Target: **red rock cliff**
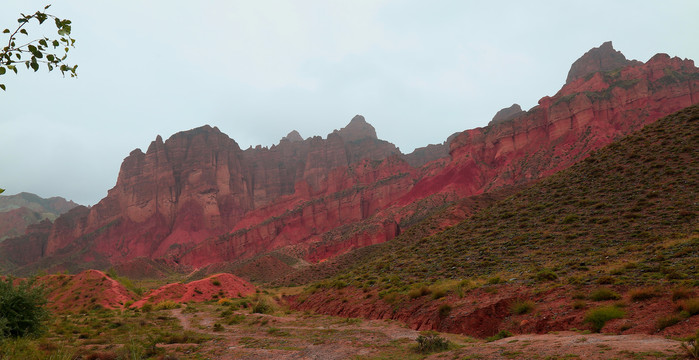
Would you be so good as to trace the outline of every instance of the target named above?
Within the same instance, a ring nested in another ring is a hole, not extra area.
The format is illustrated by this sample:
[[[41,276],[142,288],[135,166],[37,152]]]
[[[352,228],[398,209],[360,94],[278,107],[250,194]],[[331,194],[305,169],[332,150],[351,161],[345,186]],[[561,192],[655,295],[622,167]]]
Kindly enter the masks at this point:
[[[416,202],[439,193],[444,200],[478,194],[503,185],[521,183],[549,175],[582,159],[592,151],[665,115],[699,102],[699,72],[693,62],[659,54],[645,63],[621,61],[622,67],[609,70],[604,56],[600,56],[602,67],[575,65],[570,69],[575,75],[555,96],[542,98],[537,106],[525,112],[515,106],[502,113],[487,127],[465,131],[450,139],[448,159],[442,156],[446,142],[426,155],[404,157],[394,145],[378,139],[374,129],[359,115],[347,126],[323,138],[315,137],[304,139],[294,131],[271,148],[258,147],[242,151],[235,142],[217,129],[207,126],[176,134],[164,141],[158,136],[145,153],[135,149],[123,162],[116,185],[101,202],[91,208],[78,208],[59,218],[51,229],[43,251],[32,251],[33,259],[22,259],[23,263],[69,254],[89,265],[90,261],[124,262],[138,257],[165,258],[172,262],[199,266],[224,261],[237,261],[279,248],[312,261],[318,261],[355,248],[392,239],[400,230],[396,224],[427,202]],[[600,49],[616,58],[612,45],[604,44]],[[598,59],[593,50],[582,58]],[[409,165],[406,158],[415,166],[434,159],[418,169]],[[0,243],[0,251],[12,251]]]

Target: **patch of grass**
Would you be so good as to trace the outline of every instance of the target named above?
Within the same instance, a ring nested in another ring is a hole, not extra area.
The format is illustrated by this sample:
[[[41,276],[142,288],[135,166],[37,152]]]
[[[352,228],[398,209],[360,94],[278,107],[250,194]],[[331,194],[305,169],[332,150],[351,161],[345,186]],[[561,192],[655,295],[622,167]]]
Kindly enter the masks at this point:
[[[447,292],[445,289],[438,289],[432,292],[432,299],[435,300],[443,297],[446,296]]]
[[[659,331],[676,324],[680,322],[681,320],[680,318],[674,315],[669,315],[659,318],[656,322],[656,329]]]
[[[157,311],[162,310],[167,310],[179,308],[182,306],[178,303],[170,300],[166,300],[158,303],[153,307],[153,310]]]
[[[688,299],[682,302],[681,305],[682,310],[687,312],[690,316],[693,316],[699,314],[699,298],[691,298],[693,299]]]
[[[510,307],[512,314],[518,315],[530,313],[535,307],[535,305],[533,301],[527,300],[523,301],[519,300],[513,303]]]
[[[657,289],[645,287],[646,288],[635,288],[629,291],[629,298],[633,301],[637,301],[635,302],[641,301],[648,300],[652,298],[660,296],[660,294]]]
[[[589,323],[595,332],[600,332],[602,328],[603,328],[607,321],[614,319],[622,318],[625,316],[625,312],[621,309],[615,306],[606,306],[593,309],[587,312],[584,321],[587,323]]]
[[[557,274],[553,271],[549,269],[544,269],[546,270],[541,270],[536,273],[534,277],[536,281],[542,282],[547,281],[553,281],[558,279],[558,278]]]
[[[573,309],[575,309],[577,310],[586,308],[587,306],[586,302],[582,300],[575,300],[572,304]]]
[[[449,304],[445,303],[440,305],[438,310],[439,314],[440,317],[444,317],[448,316],[452,309],[452,306]]]
[[[595,290],[590,294],[590,299],[594,301],[596,301],[617,300],[621,298],[619,294],[618,294],[612,290],[611,289],[602,287]]]
[[[690,289],[682,287],[679,287],[672,290],[672,300],[674,301],[691,298],[694,294],[694,292]]]
[[[488,342],[491,342],[499,340],[505,338],[513,336],[514,335],[510,332],[506,330],[501,330],[496,334],[490,337],[486,338],[487,343]]]
[[[421,353],[426,354],[448,350],[450,343],[447,339],[445,339],[440,336],[436,332],[428,331],[429,332],[424,332],[419,335],[416,340],[418,344],[417,345],[417,352]]]
[[[253,307],[251,311],[253,313],[266,314],[270,314],[273,312],[273,308],[267,301],[263,300],[259,300]]]
[[[408,296],[412,299],[413,299],[427,295],[431,294],[433,292],[432,291],[429,287],[425,286],[420,286],[422,287],[412,289],[408,292]]]

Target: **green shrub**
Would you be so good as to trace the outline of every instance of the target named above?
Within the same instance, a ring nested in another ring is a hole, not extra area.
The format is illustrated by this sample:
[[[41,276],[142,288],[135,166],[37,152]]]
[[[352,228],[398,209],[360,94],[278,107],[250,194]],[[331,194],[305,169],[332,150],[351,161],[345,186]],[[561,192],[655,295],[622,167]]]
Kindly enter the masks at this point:
[[[505,338],[513,336],[514,335],[510,332],[506,330],[501,330],[496,334],[490,337],[486,338],[486,341],[489,342],[496,341]]]
[[[693,291],[690,289],[680,287],[678,288],[673,289],[672,294],[672,300],[674,301],[691,298],[693,295]]]
[[[658,291],[652,288],[636,288],[629,291],[629,296],[632,301],[642,301],[650,299],[659,296]]]
[[[449,304],[444,303],[446,304],[441,304],[439,307],[439,313],[440,317],[444,317],[448,316],[452,309],[452,306]]]
[[[576,300],[572,303],[572,307],[575,309],[582,309],[586,307],[586,305],[585,301],[581,300]]]
[[[553,271],[549,269],[545,269],[545,270],[538,271],[535,275],[535,280],[540,281],[538,282],[551,281],[558,279],[558,277]]]
[[[431,294],[433,292],[432,291],[429,287],[425,286],[421,286],[423,287],[413,289],[409,291],[408,296],[412,299]]]
[[[271,305],[269,305],[266,301],[262,300],[261,300],[254,305],[252,309],[252,313],[267,314],[273,313],[273,309]]]
[[[233,325],[242,323],[245,319],[245,316],[241,314],[237,314],[227,318],[227,319],[226,323],[229,325]]]
[[[211,281],[212,285],[217,286],[221,286],[221,284],[220,280],[216,279],[214,279]]]
[[[620,298],[620,295],[613,291],[613,290],[606,288],[599,288],[591,293],[590,298],[591,300],[595,301],[616,300]]]
[[[681,305],[682,309],[687,312],[691,316],[699,314],[699,298],[694,298],[683,301]]]
[[[449,347],[449,341],[439,336],[436,332],[428,331],[420,334],[416,340],[418,344],[417,351],[424,354],[447,350]]]
[[[530,312],[534,309],[535,306],[533,302],[528,300],[524,301],[519,300],[521,301],[515,301],[510,307],[511,312],[514,314],[518,315],[522,314],[526,314]]]
[[[17,286],[13,283],[16,281],[12,278],[8,278],[4,280],[0,280],[0,339],[8,337],[15,338],[39,334],[43,329],[44,322],[48,317],[49,314],[45,307],[46,301],[44,288],[36,284],[35,279],[20,282]]]
[[[681,320],[679,317],[671,315],[667,316],[666,316],[659,318],[656,322],[656,329],[659,331],[665,329],[665,328],[676,324],[680,322]]]
[[[160,310],[166,310],[180,308],[181,306],[182,305],[171,300],[166,300],[158,303],[152,308],[157,311]]]
[[[487,281],[488,284],[493,285],[499,284],[504,282],[501,277],[497,276],[490,278]]]
[[[446,290],[444,289],[438,289],[432,292],[432,299],[436,299],[435,300],[443,297],[446,296]]]
[[[590,310],[586,315],[584,319],[585,322],[590,324],[595,332],[599,332],[603,328],[607,321],[614,319],[621,318],[625,317],[625,312],[621,309],[615,306],[606,306]]]

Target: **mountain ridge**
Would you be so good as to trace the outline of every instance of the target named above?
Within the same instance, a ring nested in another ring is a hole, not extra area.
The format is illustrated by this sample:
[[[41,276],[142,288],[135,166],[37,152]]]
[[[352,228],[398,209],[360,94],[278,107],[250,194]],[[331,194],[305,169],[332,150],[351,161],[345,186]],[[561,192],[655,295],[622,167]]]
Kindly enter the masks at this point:
[[[123,161],[116,186],[95,207],[75,210],[52,228],[45,244],[34,244],[43,249],[41,257],[15,266],[61,267],[65,264],[102,267],[144,257],[197,267],[219,262],[239,261],[282,248],[302,260],[321,261],[356,248],[388,241],[401,232],[401,224],[443,204],[506,186],[521,184],[548,176],[585,158],[589,153],[672,112],[699,102],[699,71],[692,62],[659,54],[644,63],[631,63],[620,69],[591,73],[566,83],[556,95],[543,97],[535,107],[525,112],[515,109],[514,114],[489,126],[463,131],[441,145],[427,163],[412,162],[391,143],[377,139],[374,128],[358,115],[344,128],[329,134],[326,139],[317,136],[295,141],[282,141],[277,145],[241,150],[235,141],[209,125],[172,135],[166,142],[158,135],[145,153],[137,148]],[[448,158],[437,155],[449,146]],[[0,252],[11,253],[8,246]],[[332,232],[344,226],[344,232]]]

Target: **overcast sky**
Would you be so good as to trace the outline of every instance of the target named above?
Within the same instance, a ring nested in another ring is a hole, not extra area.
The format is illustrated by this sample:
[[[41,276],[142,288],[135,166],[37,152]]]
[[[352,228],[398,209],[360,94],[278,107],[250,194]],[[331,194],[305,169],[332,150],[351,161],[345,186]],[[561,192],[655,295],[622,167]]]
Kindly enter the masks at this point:
[[[60,73],[22,71],[0,77],[8,88],[0,94],[0,185],[10,194],[26,191],[45,197],[62,196],[88,206],[96,203],[114,186],[122,160],[135,148],[146,149],[159,133],[166,139],[174,133],[208,124],[218,127],[245,148],[256,145],[271,146],[293,129],[305,137],[327,134],[346,125],[355,114],[362,114],[376,129],[378,136],[399,146],[404,153],[429,143],[441,143],[452,133],[486,125],[498,110],[517,102],[526,110],[536,105],[541,97],[555,94],[563,84],[571,64],[585,52],[609,40],[630,59],[646,61],[659,51],[683,58],[699,59],[699,0],[562,1],[435,1],[351,0],[288,1],[56,0],[48,12],[72,20],[76,48],[69,53],[69,63],[78,64],[78,79],[62,78]],[[34,13],[49,1],[1,0],[0,29],[16,26],[19,12]],[[41,35],[42,29],[32,25],[30,35]],[[0,35],[0,45],[8,40]]]

